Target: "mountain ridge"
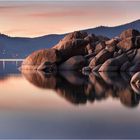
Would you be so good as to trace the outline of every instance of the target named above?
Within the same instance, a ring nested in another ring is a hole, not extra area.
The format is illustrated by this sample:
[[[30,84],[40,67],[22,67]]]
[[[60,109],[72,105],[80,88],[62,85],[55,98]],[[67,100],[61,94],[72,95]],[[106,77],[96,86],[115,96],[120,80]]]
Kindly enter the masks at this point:
[[[139,23],[140,25],[140,19],[138,19],[136,20],[128,23],[120,24],[122,25],[112,26],[107,26],[101,25],[96,27],[90,28],[81,29],[80,31],[85,31],[97,29],[110,28],[116,28],[124,26],[131,24],[131,25],[137,23],[138,24]],[[4,36],[12,38],[20,38],[29,39],[33,39],[40,38],[48,36],[54,36],[65,35],[69,33],[70,33],[69,31],[68,33],[56,34],[50,34],[44,35],[33,37],[19,37],[21,36],[17,37],[19,36],[16,37],[7,35],[3,33],[0,33],[0,37],[1,35]]]
[[[29,55],[33,51],[45,48],[49,48],[57,44],[67,33],[63,34],[53,34],[36,37],[32,38],[26,37],[12,37],[4,34],[0,34],[0,58],[24,58]],[[140,31],[140,19],[139,19],[132,22],[117,26],[112,27],[104,26],[100,26],[95,28],[91,28],[82,30],[80,31],[85,31],[89,34],[93,34],[92,33],[97,35],[108,36],[106,37],[112,38],[120,34],[121,32],[130,28],[132,28]]]

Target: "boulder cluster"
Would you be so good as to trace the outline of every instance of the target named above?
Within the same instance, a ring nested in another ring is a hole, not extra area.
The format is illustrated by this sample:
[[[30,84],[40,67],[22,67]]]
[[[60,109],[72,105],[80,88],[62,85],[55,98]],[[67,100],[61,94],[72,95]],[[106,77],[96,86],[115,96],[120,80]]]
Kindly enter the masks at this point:
[[[93,34],[89,35],[85,32],[76,31],[67,35],[57,44],[53,47],[52,48],[39,50],[34,52],[26,58],[22,64],[21,69],[36,70],[42,70],[48,72],[52,72],[58,70],[82,70],[83,67],[87,66],[91,58],[92,58],[95,56],[95,52],[98,53],[103,49],[104,45],[103,45],[105,41],[109,40],[109,38],[101,36],[96,36]],[[100,45],[101,43],[101,47]]]
[[[33,52],[33,53],[26,58],[24,62],[23,61],[22,69],[27,69],[48,70],[50,71],[54,69],[61,70],[83,70],[83,72],[88,71],[135,71],[135,72],[140,70],[140,61],[139,63],[140,55],[140,32],[136,30],[132,29],[127,29],[129,30],[124,31],[117,37],[110,39],[106,37],[102,36],[96,36],[93,34],[88,34],[85,32],[76,31],[65,36],[58,44],[53,47],[49,49],[45,49]]]
[[[42,70],[46,72],[50,72],[66,70],[72,70],[81,71],[84,73],[97,71],[100,72],[114,72],[118,71],[129,72],[136,72],[140,71],[140,32],[134,29],[129,29],[124,31],[119,35],[118,36],[111,39],[107,37],[103,36],[97,36],[93,34],[88,34],[85,32],[78,31],[68,34],[57,44],[54,47],[37,51],[34,52],[25,59],[21,67],[21,69],[25,69]]]

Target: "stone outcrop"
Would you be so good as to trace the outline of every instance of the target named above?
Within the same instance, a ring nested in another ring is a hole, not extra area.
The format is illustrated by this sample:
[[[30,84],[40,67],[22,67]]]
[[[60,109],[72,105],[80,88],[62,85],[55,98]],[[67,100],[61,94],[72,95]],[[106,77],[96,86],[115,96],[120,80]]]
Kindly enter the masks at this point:
[[[45,49],[37,51],[34,52],[25,59],[22,64],[21,68],[22,70],[24,69],[33,70],[42,69],[44,70],[47,65],[49,66],[54,65],[61,61],[61,58],[58,51],[54,49]]]
[[[139,102],[140,97],[138,95],[140,92],[140,32],[136,30],[132,29],[128,29],[116,37],[110,39],[106,37],[102,36],[97,36],[93,34],[87,34],[86,32],[82,32],[78,31],[68,34],[53,47],[52,48],[39,50],[34,52],[26,58],[22,64],[21,69],[26,78],[32,83],[37,86],[41,88],[49,88],[54,89],[57,93],[65,98],[74,104],[85,103],[88,101],[92,102],[95,100],[99,100],[107,98],[111,93],[114,98],[118,97],[123,105],[127,106],[136,106]],[[127,72],[122,74],[120,79],[120,75],[115,75],[114,72]],[[35,71],[32,73],[29,71],[31,70]],[[70,74],[69,71],[74,71]],[[63,85],[59,83],[66,83]],[[61,76],[56,75],[59,73]],[[74,73],[78,73],[78,76]]]
[[[118,71],[135,72],[140,71],[140,32],[134,29],[129,29],[125,31],[124,31],[117,37],[110,39],[106,37],[102,36],[97,36],[93,34],[89,34],[85,32],[78,31],[68,34],[53,47],[49,49],[45,49],[34,52],[25,59],[21,67],[21,69],[28,69],[41,70],[49,73],[51,72],[55,72],[58,70],[72,70],[81,71],[86,74],[96,71]]]

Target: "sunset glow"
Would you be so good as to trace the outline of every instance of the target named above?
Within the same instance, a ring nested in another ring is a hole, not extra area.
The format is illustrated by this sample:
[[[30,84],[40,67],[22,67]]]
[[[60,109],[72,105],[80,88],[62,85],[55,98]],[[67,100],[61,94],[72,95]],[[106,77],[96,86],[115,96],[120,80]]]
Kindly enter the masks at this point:
[[[127,23],[135,20],[140,19],[140,14],[139,16],[140,10],[140,2],[132,2],[128,1],[120,2],[121,1],[115,2],[100,2],[102,1],[96,2],[97,1],[91,2],[73,2],[75,1],[69,2],[27,2],[24,1],[20,2],[0,2],[0,32],[11,36],[26,36],[31,37],[44,35],[49,34],[59,34],[73,31],[82,29],[91,28],[102,25],[107,26],[114,26]]]

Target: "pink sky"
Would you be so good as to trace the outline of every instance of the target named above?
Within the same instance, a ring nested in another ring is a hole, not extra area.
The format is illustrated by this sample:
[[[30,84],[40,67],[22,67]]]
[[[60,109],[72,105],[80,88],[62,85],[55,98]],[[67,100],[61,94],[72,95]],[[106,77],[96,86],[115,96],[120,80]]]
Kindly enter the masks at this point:
[[[139,1],[135,1],[127,2],[129,1],[119,2],[121,1],[113,2],[109,1],[104,2],[99,1],[89,2],[78,2],[73,1],[65,2],[24,2],[19,1],[15,2],[0,2],[0,32],[11,36],[26,36],[31,37],[44,35],[49,34],[59,34],[69,32],[76,30],[91,28],[102,25],[109,26],[114,26],[140,19],[140,3]]]

